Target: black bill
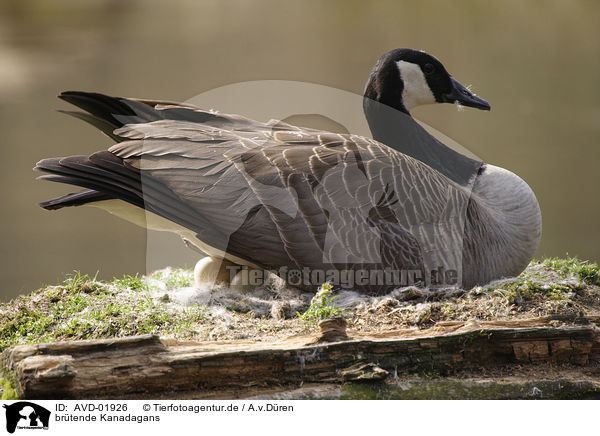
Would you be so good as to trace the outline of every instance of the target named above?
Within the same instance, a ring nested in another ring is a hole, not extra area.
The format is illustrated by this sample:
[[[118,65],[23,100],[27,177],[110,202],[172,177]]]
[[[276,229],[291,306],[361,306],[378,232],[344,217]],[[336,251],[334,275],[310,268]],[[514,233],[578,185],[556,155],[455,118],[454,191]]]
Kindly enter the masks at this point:
[[[449,93],[443,95],[443,102],[453,103],[457,103],[464,106],[472,107],[484,110],[490,110],[491,108],[490,104],[485,100],[477,96],[453,78],[451,76],[452,88]]]

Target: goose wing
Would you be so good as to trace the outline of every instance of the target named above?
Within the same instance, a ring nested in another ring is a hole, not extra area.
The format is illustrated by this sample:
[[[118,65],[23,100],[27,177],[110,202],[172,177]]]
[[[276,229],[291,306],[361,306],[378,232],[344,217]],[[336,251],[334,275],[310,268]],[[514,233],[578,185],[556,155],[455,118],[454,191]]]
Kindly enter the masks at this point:
[[[108,150],[91,156],[40,161],[37,168],[53,174],[46,178],[89,188],[89,196],[109,195],[147,209],[194,232],[198,240],[216,249],[265,268],[320,269],[364,269],[421,270],[426,274],[440,264],[460,269],[463,219],[468,197],[462,188],[438,172],[420,162],[371,139],[296,127],[276,121],[261,123],[237,116],[212,113],[189,106],[122,99],[118,102],[134,108],[133,114],[122,115],[123,109],[109,107],[108,112],[83,107],[93,116],[116,128],[110,132],[119,142]],[[72,204],[82,204],[80,193],[78,197],[65,199]]]

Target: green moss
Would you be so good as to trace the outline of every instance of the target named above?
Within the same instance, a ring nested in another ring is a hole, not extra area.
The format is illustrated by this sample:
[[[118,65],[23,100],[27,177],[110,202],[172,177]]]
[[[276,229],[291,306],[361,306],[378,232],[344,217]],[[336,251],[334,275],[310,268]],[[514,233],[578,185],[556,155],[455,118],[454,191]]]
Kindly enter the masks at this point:
[[[445,316],[449,318],[452,318],[455,314],[456,316],[457,309],[456,305],[451,303],[442,303],[440,307],[440,312]]]
[[[600,285],[600,270],[598,264],[590,261],[580,260],[576,257],[569,257],[565,258],[552,258],[544,259],[541,264],[559,273],[563,277],[576,277],[589,285]]]
[[[588,285],[596,286],[600,284],[598,264],[592,262],[580,260],[576,258],[566,257],[568,258],[548,258],[540,261],[536,260],[532,261],[533,268],[529,268],[516,279],[502,284],[501,290],[509,301],[514,304],[520,304],[526,301],[539,301],[544,300],[556,302],[571,300],[573,292],[581,291],[580,284],[574,282],[554,280],[549,280],[549,271],[558,274],[559,279],[565,279],[574,278]],[[495,286],[494,290],[499,291]]]
[[[168,269],[158,271],[152,274],[152,278],[160,281],[164,283],[167,289],[174,289],[186,287],[189,287],[193,285],[193,271],[186,269],[175,268],[177,269],[166,268]]]
[[[38,311],[22,306],[12,318],[3,323],[0,327],[0,348],[3,349],[16,343],[23,343],[28,342],[34,338],[39,339],[43,339],[48,329],[54,323],[52,318]]]
[[[297,314],[300,319],[309,325],[313,325],[322,319],[335,318],[343,315],[344,311],[333,304],[333,300],[339,296],[332,296],[332,291],[333,287],[328,283],[324,283],[321,288],[313,298],[312,298],[310,306],[303,314]]]
[[[121,288],[129,289],[135,291],[143,291],[149,289],[149,285],[145,281],[142,275],[137,274],[134,276],[128,275],[124,275],[120,278],[113,278],[112,284]]]
[[[595,263],[581,263],[578,268],[577,274],[579,275],[580,279],[584,281],[585,283],[593,285],[600,286],[600,271],[598,265]]]
[[[19,399],[19,397],[9,380],[5,378],[0,378],[0,384],[2,387],[2,395],[1,400],[15,400]]]
[[[506,292],[505,295],[509,302],[515,304],[519,304],[525,301],[540,300],[559,301],[569,299],[569,293],[573,290],[568,284],[560,284],[554,283],[550,284],[531,280],[517,280],[503,286],[503,288]]]
[[[67,275],[63,281],[62,288],[68,291],[68,292],[77,293],[81,292],[86,293],[98,293],[105,292],[105,285],[97,281],[96,282],[96,277],[93,278],[88,275],[82,275],[80,271],[75,271],[72,273]]]
[[[21,296],[9,303],[0,304],[0,349],[17,344],[47,342],[61,340],[107,338],[151,333],[179,337],[188,337],[196,324],[201,324],[209,314],[204,306],[193,306],[185,309],[175,308],[167,308],[165,304],[155,301],[151,296],[148,286],[141,276],[125,276],[108,283],[102,283],[88,276],[77,272],[66,277],[61,285],[43,288],[27,296]]]

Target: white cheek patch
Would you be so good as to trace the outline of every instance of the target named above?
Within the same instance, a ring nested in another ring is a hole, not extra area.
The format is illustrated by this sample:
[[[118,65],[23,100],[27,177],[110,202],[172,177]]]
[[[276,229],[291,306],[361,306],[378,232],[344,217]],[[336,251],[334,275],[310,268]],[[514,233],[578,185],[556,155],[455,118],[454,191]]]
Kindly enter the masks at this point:
[[[435,98],[429,86],[419,65],[404,61],[398,61],[397,64],[404,86],[402,96],[404,105],[408,110],[419,105],[427,104],[431,104],[436,102]]]

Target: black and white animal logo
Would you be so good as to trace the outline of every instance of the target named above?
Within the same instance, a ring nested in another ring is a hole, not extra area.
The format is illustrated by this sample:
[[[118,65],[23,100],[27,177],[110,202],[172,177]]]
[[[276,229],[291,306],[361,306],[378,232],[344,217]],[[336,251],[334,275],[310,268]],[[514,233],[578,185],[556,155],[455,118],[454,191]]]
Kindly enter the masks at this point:
[[[9,433],[14,433],[16,428],[23,429],[48,429],[51,412],[43,407],[31,402],[22,401],[7,405],[2,405],[6,410],[6,428]]]

